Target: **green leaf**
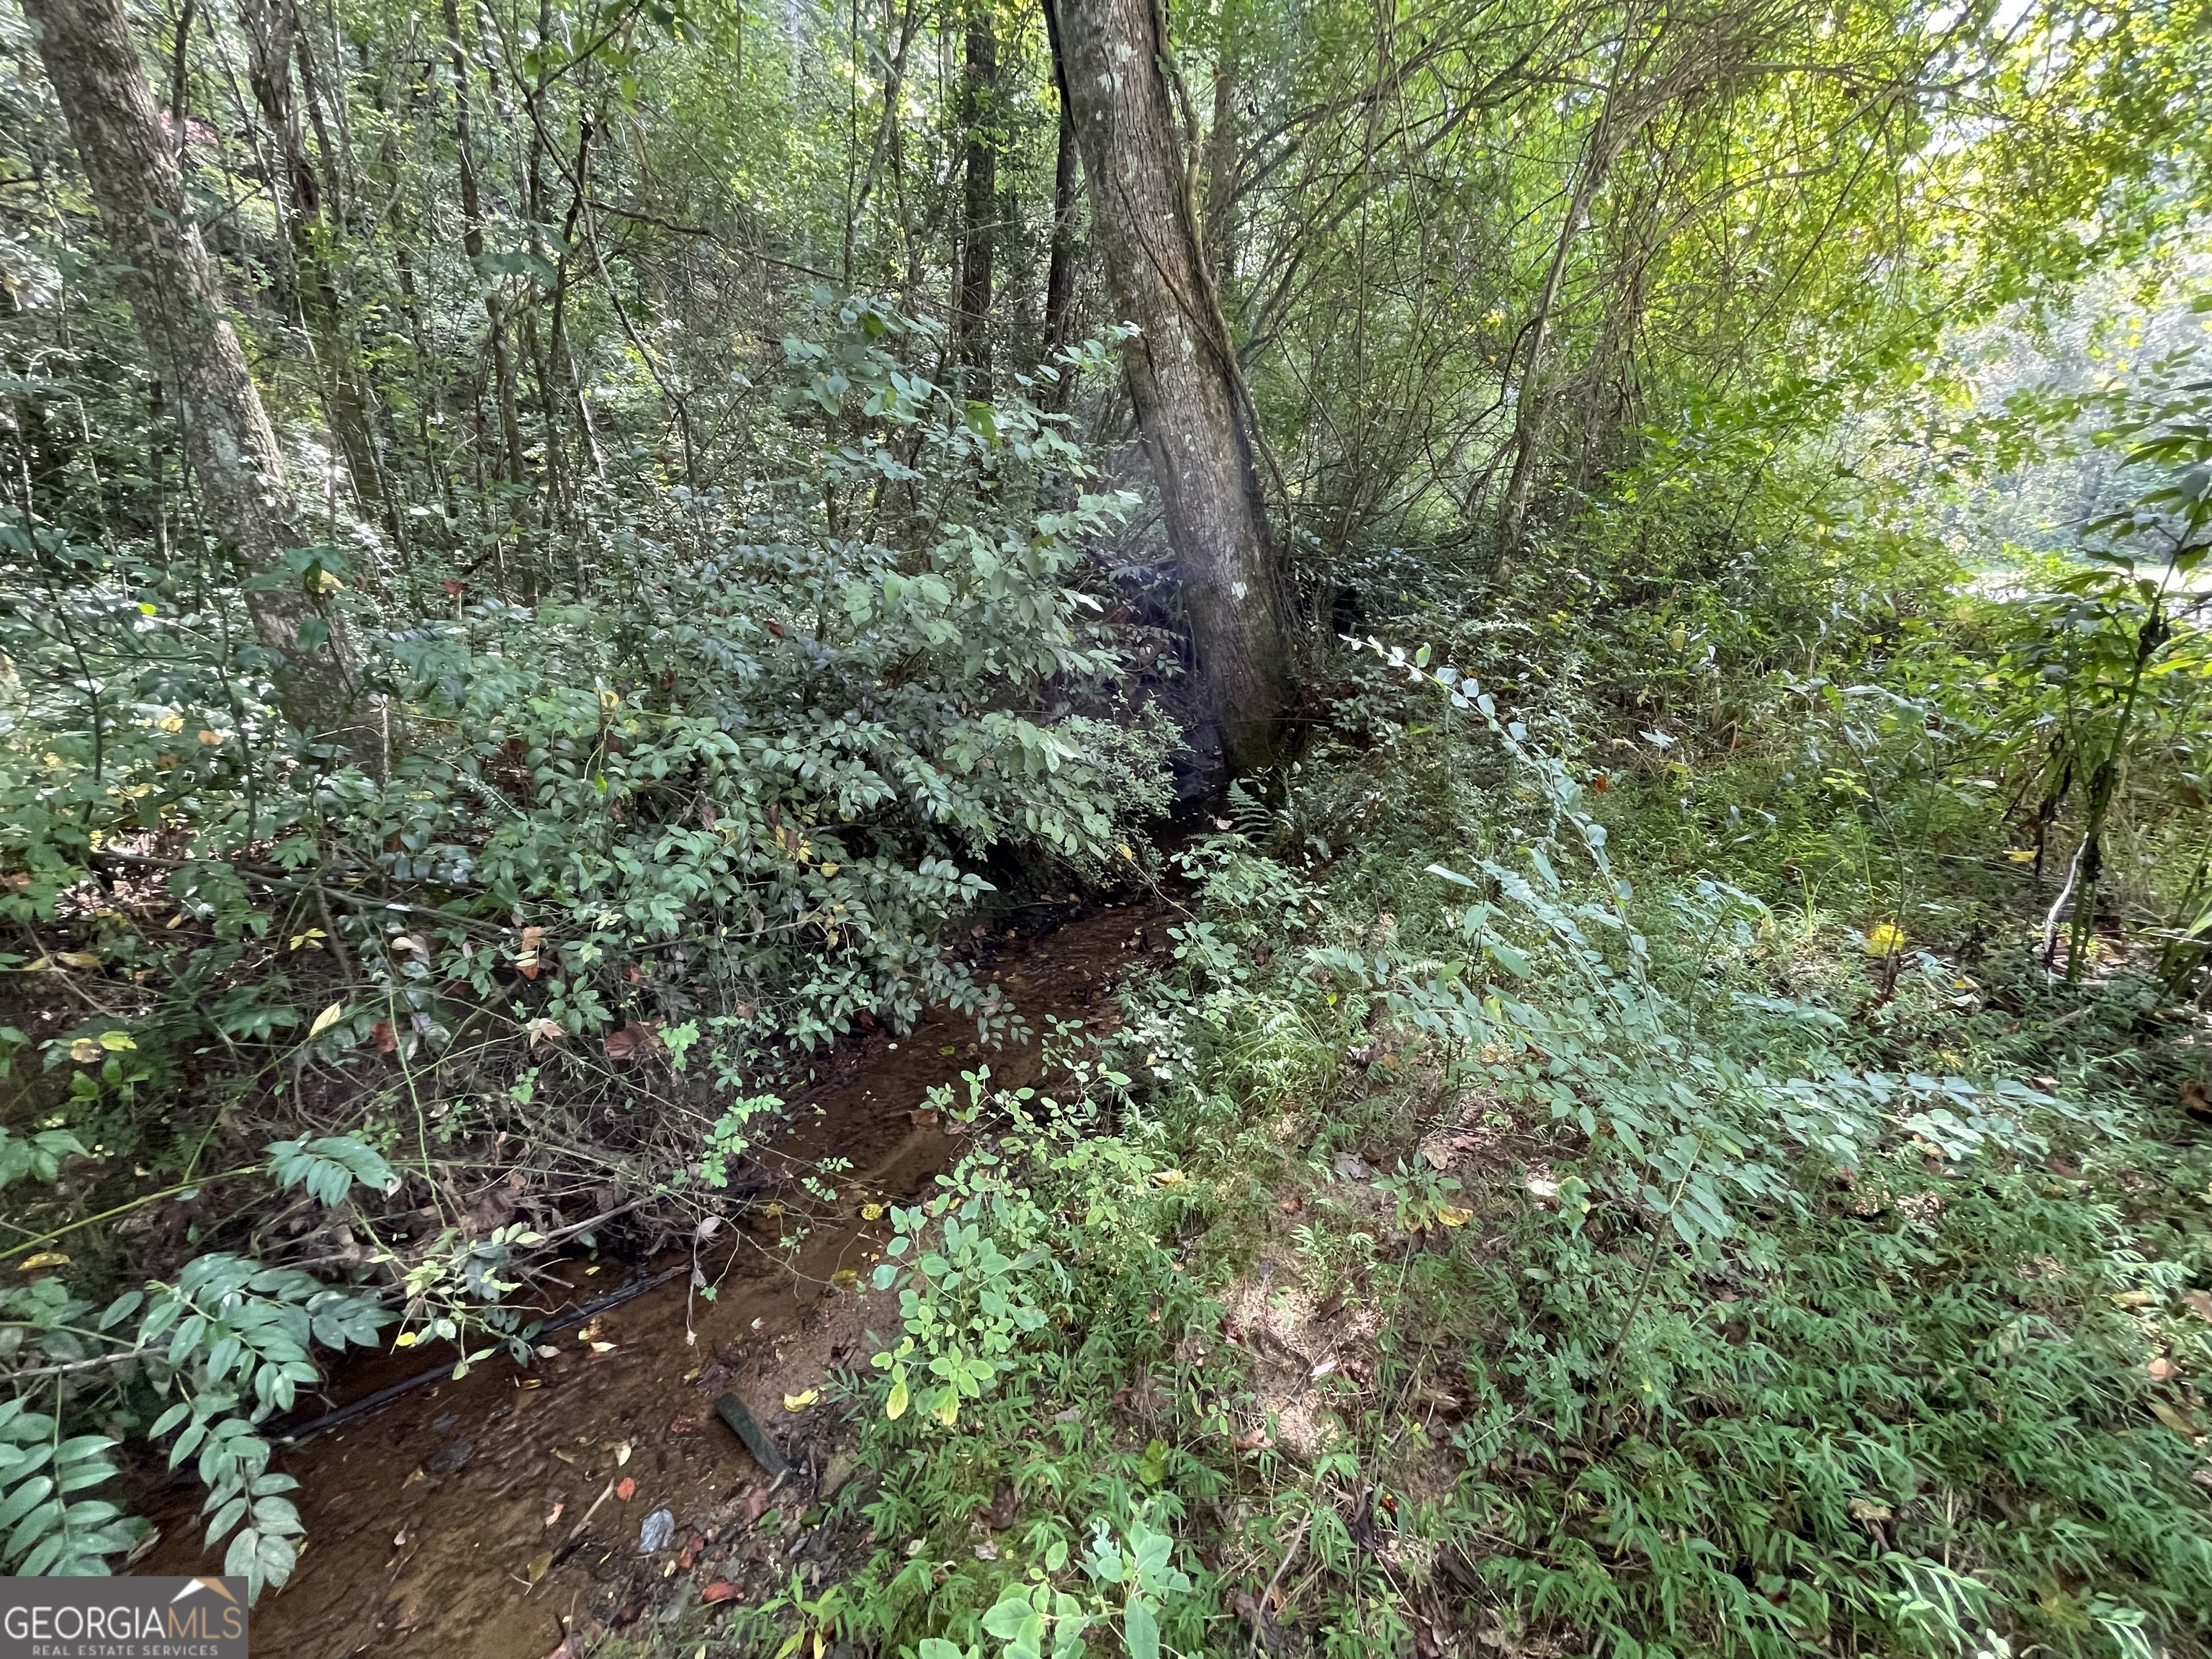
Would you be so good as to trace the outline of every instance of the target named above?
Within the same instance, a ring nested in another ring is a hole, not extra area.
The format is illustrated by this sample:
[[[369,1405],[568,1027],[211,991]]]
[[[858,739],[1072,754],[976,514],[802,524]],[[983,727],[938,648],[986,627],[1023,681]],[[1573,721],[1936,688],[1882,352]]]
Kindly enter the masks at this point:
[[[1158,1627],[1153,1609],[1144,1597],[1133,1595],[1126,1603],[1124,1619],[1125,1639],[1130,1659],[1158,1659]]]

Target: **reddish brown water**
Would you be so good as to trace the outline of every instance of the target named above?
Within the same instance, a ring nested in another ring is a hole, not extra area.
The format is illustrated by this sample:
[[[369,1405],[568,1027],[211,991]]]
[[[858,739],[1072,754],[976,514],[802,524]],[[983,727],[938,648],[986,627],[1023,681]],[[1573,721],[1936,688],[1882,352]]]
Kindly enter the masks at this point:
[[[637,1572],[640,1528],[657,1509],[670,1509],[679,1538],[726,1524],[732,1503],[770,1483],[712,1408],[719,1392],[735,1391],[799,1465],[818,1475],[828,1416],[819,1405],[787,1412],[784,1400],[819,1386],[831,1368],[866,1365],[870,1333],[895,1324],[895,1304],[865,1289],[884,1229],[862,1211],[913,1195],[956,1158],[964,1142],[918,1111],[929,1089],[985,1063],[1002,1087],[1035,1082],[1040,1063],[1036,1042],[988,1052],[976,1046],[972,1022],[933,1015],[902,1041],[879,1035],[861,1047],[775,1151],[794,1166],[842,1157],[832,1203],[793,1188],[699,1262],[719,1289],[713,1301],[691,1292],[689,1274],[548,1340],[561,1353],[526,1371],[500,1358],[454,1381],[422,1388],[279,1455],[276,1467],[296,1477],[309,1541],[291,1582],[253,1610],[252,1645],[261,1659],[338,1659],[365,1651],[398,1659],[542,1659],[581,1623],[611,1575]],[[1164,910],[1133,906],[1104,909],[1002,952],[994,974],[1036,1028],[1048,1017],[1102,1022],[1120,974],[1165,944]],[[197,1493],[177,1490],[160,1516],[164,1536],[136,1571],[174,1575],[211,1570],[198,1545]],[[416,1350],[349,1368],[330,1391],[335,1400],[358,1399],[423,1365]],[[567,1275],[574,1301],[591,1301],[617,1286],[626,1270],[577,1265]],[[680,1558],[673,1552],[651,1559],[672,1577]]]

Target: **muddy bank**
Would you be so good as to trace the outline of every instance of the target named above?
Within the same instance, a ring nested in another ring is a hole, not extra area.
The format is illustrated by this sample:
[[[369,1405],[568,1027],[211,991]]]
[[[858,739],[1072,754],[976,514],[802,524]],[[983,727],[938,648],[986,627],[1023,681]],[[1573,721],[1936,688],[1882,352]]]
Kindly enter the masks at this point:
[[[809,1105],[771,1156],[795,1166],[823,1165],[829,1200],[789,1186],[745,1223],[696,1247],[701,1290],[683,1256],[644,1266],[570,1264],[536,1307],[545,1314],[601,1298],[634,1273],[685,1267],[657,1289],[542,1340],[553,1352],[524,1370],[501,1356],[462,1378],[418,1389],[280,1454],[275,1467],[296,1477],[309,1541],[291,1582],[254,1610],[254,1650],[268,1659],[339,1659],[364,1651],[404,1659],[542,1659],[571,1632],[640,1617],[680,1588],[756,1602],[788,1577],[793,1542],[775,1523],[843,1473],[829,1455],[827,1409],[793,1403],[835,1369],[866,1365],[870,1333],[896,1325],[896,1303],[865,1286],[886,1229],[868,1212],[913,1196],[958,1156],[964,1142],[921,1108],[927,1090],[982,1063],[1007,1087],[1036,1080],[1037,1044],[982,1050],[969,1020],[933,1014],[903,1040],[877,1035]],[[1112,989],[1132,963],[1162,952],[1170,915],[1163,906],[1107,908],[1003,952],[994,974],[1036,1029],[1048,1018],[1109,1018]],[[134,1571],[160,1574],[209,1571],[216,1561],[199,1552],[196,1491],[179,1486],[155,1510],[164,1536]],[[716,1395],[736,1392],[793,1464],[777,1488],[713,1410]],[[347,1367],[326,1391],[335,1402],[360,1399],[424,1365],[415,1350]]]

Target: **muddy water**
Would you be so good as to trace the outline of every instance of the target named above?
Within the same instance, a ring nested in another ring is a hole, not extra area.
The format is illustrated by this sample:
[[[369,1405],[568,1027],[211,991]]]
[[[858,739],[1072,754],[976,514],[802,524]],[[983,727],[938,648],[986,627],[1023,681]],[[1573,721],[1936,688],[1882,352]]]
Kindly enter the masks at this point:
[[[525,1370],[501,1358],[349,1420],[278,1456],[276,1468],[297,1478],[309,1542],[291,1582],[254,1609],[253,1648],[261,1659],[340,1659],[364,1652],[400,1659],[542,1659],[614,1596],[649,1597],[639,1577],[674,1576],[690,1541],[775,1501],[767,1476],[712,1410],[718,1394],[735,1391],[796,1465],[787,1495],[819,1486],[830,1422],[820,1407],[784,1408],[835,1368],[866,1365],[875,1332],[895,1324],[895,1304],[865,1287],[884,1231],[863,1209],[911,1197],[957,1158],[963,1144],[920,1109],[927,1090],[984,1062],[1006,1087],[1036,1080],[1037,1044],[981,1050],[970,1021],[933,1015],[901,1042],[880,1035],[844,1061],[767,1161],[795,1169],[840,1158],[832,1202],[787,1186],[781,1208],[700,1248],[698,1267],[716,1289],[711,1300],[694,1291],[690,1273],[544,1340],[559,1352]],[[1110,990],[1127,967],[1165,945],[1164,908],[1110,907],[1002,951],[994,973],[1038,1030],[1047,1016],[1099,1021],[1110,1015]],[[136,1571],[167,1574],[211,1571],[198,1547],[197,1493],[177,1490],[158,1516],[165,1536]],[[573,1264],[539,1309],[600,1300],[635,1269]],[[330,1391],[333,1401],[356,1400],[424,1364],[419,1350],[347,1370]],[[675,1524],[676,1549],[641,1559],[641,1532],[663,1508]]]

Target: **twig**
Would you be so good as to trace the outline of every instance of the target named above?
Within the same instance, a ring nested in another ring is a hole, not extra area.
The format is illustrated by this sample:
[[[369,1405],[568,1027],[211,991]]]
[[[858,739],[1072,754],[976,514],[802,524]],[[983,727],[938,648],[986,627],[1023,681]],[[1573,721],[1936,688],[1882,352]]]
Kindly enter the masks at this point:
[[[1287,1551],[1255,1603],[1251,1639],[1247,1656],[1256,1654],[1260,1647],[1269,1601],[1286,1572],[1301,1551],[1317,1510],[1310,1510],[1293,1537]]]

